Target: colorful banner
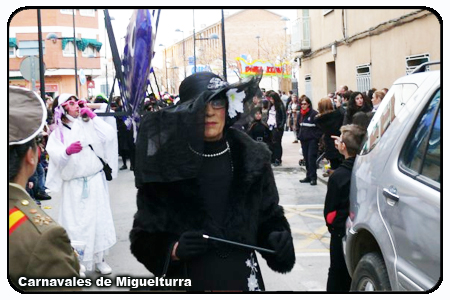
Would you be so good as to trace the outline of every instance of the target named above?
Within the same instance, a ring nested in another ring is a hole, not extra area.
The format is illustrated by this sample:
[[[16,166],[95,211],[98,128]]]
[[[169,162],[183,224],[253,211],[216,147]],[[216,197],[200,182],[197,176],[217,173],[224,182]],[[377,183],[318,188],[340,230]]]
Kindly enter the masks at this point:
[[[274,64],[268,61],[259,60],[255,60],[250,63],[241,57],[237,57],[236,59],[238,63],[238,67],[241,77],[245,77],[258,74],[261,69],[263,70],[263,76],[269,77],[272,76],[287,78],[291,78],[292,67],[289,62],[283,62],[279,64]]]

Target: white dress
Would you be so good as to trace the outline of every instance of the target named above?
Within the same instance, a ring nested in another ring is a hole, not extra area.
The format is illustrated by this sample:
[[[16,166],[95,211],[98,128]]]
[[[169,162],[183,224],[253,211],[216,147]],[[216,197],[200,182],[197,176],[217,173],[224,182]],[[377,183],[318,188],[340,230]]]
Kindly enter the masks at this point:
[[[108,186],[103,171],[103,166],[98,157],[106,158],[106,148],[117,136],[112,127],[98,117],[86,122],[68,117],[74,121],[67,124],[71,129],[63,126],[64,143],[61,140],[59,127],[50,134],[46,149],[49,155],[49,164],[46,185],[50,190],[56,192],[61,191],[62,196],[59,215],[59,222],[67,231],[72,242],[84,242],[86,246],[82,263],[88,270],[92,270],[93,264],[101,262],[108,249],[116,243],[116,235],[110,205]],[[66,148],[75,141],[80,141],[83,148],[78,154],[66,155]],[[88,145],[93,146],[94,152]]]

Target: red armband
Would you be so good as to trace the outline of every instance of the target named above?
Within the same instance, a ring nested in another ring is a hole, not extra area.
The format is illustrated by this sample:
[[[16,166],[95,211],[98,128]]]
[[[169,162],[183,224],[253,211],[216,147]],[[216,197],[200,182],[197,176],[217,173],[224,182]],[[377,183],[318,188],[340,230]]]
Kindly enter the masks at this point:
[[[337,212],[338,211],[331,211],[333,212],[328,213],[326,217],[326,220],[327,224],[330,224],[330,226],[333,222],[336,216]]]

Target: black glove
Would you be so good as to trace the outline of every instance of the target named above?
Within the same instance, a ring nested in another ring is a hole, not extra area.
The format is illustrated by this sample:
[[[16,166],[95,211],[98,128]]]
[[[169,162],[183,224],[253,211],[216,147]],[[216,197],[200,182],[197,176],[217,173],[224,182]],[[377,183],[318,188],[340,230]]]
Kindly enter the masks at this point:
[[[289,262],[292,258],[293,254],[295,256],[293,245],[292,235],[288,231],[284,231],[276,232],[271,232],[268,237],[268,243],[275,252],[275,260],[281,263]]]
[[[207,239],[203,238],[203,234],[201,232],[189,231],[182,234],[179,239],[178,244],[175,255],[181,260],[189,260],[206,252],[207,248]]]

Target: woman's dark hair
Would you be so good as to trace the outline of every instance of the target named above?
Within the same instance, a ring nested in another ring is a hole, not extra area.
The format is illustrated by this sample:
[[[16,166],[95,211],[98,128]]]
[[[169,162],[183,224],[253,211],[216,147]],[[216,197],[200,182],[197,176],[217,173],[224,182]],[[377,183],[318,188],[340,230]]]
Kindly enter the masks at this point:
[[[369,89],[370,90],[366,91],[365,95],[368,99],[372,99],[373,93],[377,90]]]
[[[342,94],[342,98],[345,99],[349,100],[351,96],[352,93],[349,91],[347,91]]]
[[[15,145],[9,146],[9,155],[8,178],[9,182],[14,182],[20,170],[22,165],[22,161],[30,147],[34,150],[35,150],[37,146],[36,141],[37,140],[33,139],[32,140],[24,144],[20,145]]]
[[[59,94],[57,97],[56,96],[54,100],[53,100],[51,109],[53,114],[54,114],[54,112],[57,106],[58,106]]]
[[[278,93],[272,90],[266,92],[266,96],[273,98],[274,100],[275,109],[278,110],[284,109],[283,108],[283,103]],[[269,108],[271,107],[271,103],[269,100]]]
[[[368,112],[372,110],[372,105],[366,95],[363,93],[357,91],[352,93],[348,102],[347,110],[347,114],[352,117],[356,113],[360,111],[364,112]],[[363,99],[363,103],[362,107],[358,107],[356,104],[356,100],[355,100],[358,95],[362,95]]]
[[[305,95],[302,95],[299,99],[299,103],[303,102],[301,101],[306,101],[309,105],[309,106],[312,110],[312,103],[310,99]]]

